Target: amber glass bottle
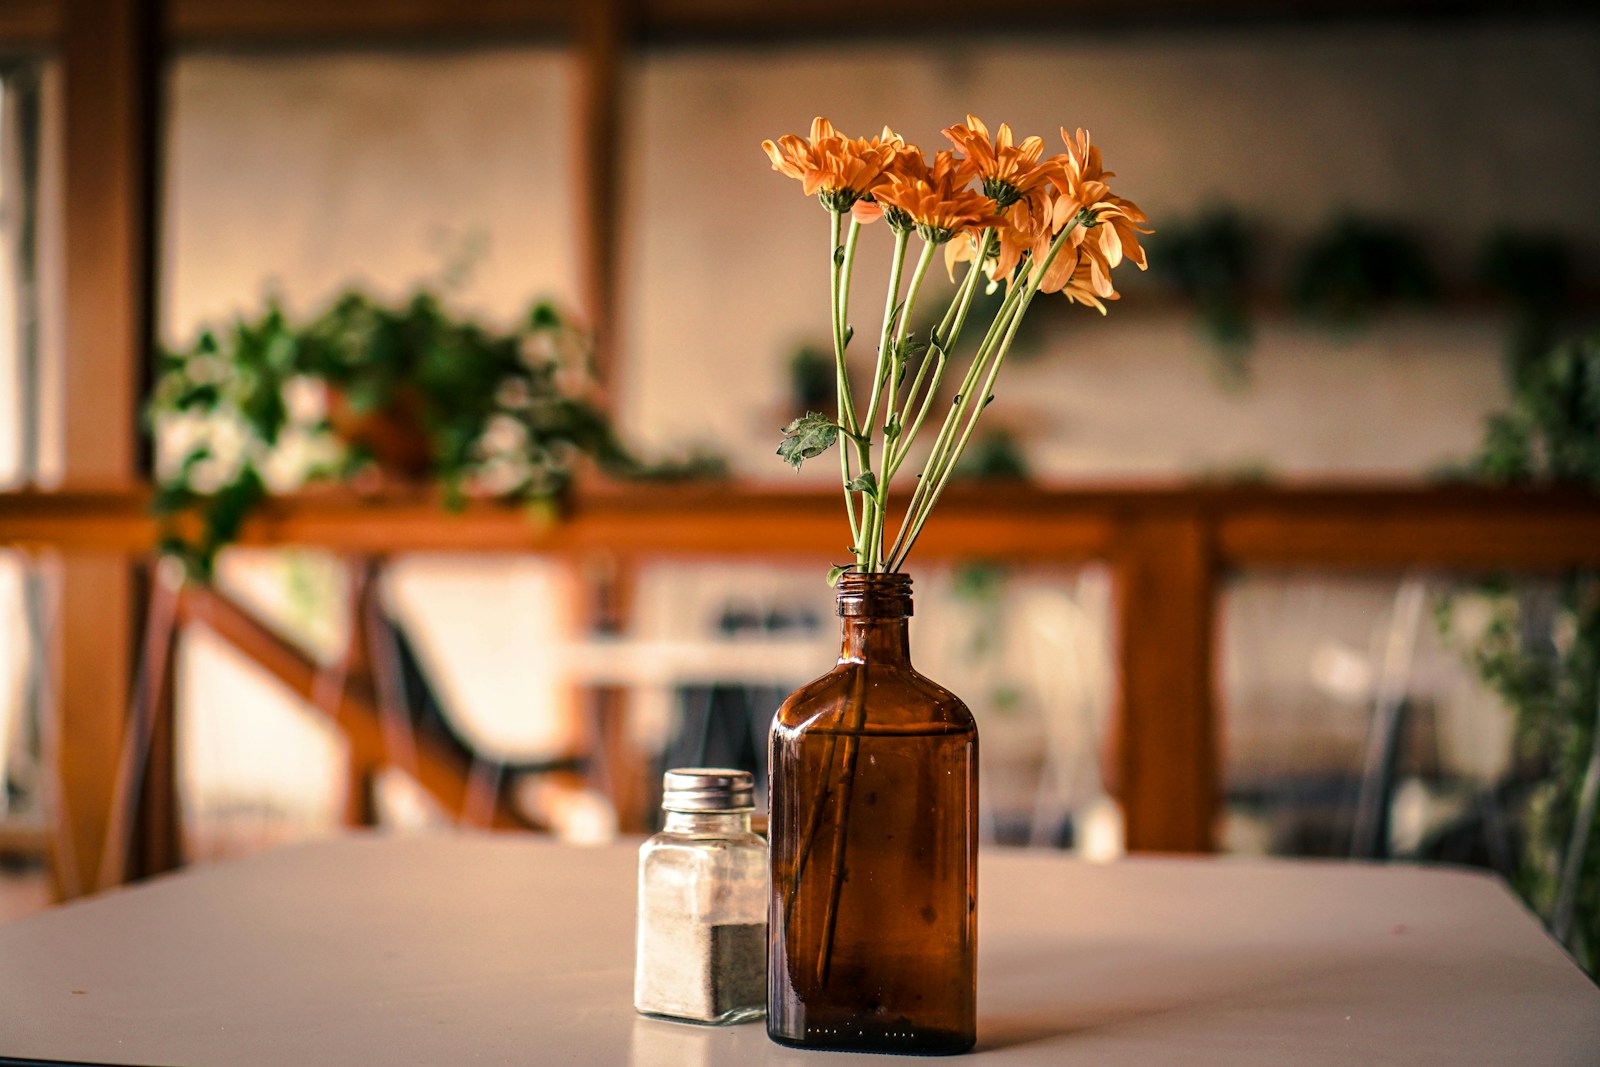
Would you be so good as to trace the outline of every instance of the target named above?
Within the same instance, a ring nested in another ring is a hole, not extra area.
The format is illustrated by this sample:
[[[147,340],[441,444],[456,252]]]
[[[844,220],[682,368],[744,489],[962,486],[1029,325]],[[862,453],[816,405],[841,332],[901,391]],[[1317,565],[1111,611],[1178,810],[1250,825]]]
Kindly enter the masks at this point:
[[[793,693],[776,713],[771,736],[771,895],[769,903],[768,1033],[777,1042],[801,1047],[930,1054],[965,1052],[975,1042],[977,727],[966,706],[953,694],[916,672],[909,657],[910,578],[902,574],[846,574],[839,583],[838,602],[844,642],[837,667]]]

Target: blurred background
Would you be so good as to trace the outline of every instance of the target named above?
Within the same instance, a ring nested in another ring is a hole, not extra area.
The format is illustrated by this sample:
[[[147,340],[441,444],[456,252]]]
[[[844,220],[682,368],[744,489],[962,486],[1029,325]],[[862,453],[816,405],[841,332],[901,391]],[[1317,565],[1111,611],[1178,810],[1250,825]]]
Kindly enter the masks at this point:
[[[764,770],[765,726],[782,695],[832,664],[838,633],[824,576],[846,540],[830,463],[791,473],[773,453],[781,425],[829,401],[826,213],[770,168],[759,144],[826,116],[851,135],[890,126],[931,153],[968,113],[1061,148],[1058,130],[1085,126],[1153,225],[1148,276],[1123,274],[1106,317],[1063,302],[1034,311],[963,473],[914,557],[917,665],[968,700],[982,729],[985,840],[1114,858],[1128,849],[1466,862],[1504,873],[1583,961],[1599,947],[1600,846],[1592,847],[1600,650],[1600,350],[1581,340],[1600,316],[1600,21],[1569,3],[1120,4],[874,5],[597,0],[575,12],[546,1],[4,0],[0,29],[0,918],[163,870],[369,825],[392,829],[519,828],[591,843],[651,827],[663,767],[708,762]],[[865,230],[856,275],[863,337],[875,329],[890,241]]]

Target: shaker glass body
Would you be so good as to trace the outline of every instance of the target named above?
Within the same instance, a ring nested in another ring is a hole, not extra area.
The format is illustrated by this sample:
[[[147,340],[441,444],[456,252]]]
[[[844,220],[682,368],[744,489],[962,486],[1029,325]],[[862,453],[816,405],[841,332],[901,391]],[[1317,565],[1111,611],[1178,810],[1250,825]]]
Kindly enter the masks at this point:
[[[768,858],[765,840],[752,832],[750,812],[668,812],[663,830],[646,841],[640,850],[635,1006],[641,1012],[713,1024],[731,1023],[760,1016],[765,1008],[766,899]]]

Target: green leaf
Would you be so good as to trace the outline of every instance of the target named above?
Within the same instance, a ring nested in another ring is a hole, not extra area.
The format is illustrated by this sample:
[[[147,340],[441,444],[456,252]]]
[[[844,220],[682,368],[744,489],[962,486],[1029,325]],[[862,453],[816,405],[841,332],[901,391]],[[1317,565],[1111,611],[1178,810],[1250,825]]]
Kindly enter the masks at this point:
[[[929,345],[912,334],[903,339],[896,348],[896,356],[903,361],[908,360],[928,351]]]
[[[845,249],[843,245],[838,245],[834,247],[833,260],[835,266],[842,266],[845,258]]]
[[[558,327],[562,324],[560,316],[552,304],[548,302],[538,302],[531,310],[528,317],[528,325],[534,329],[545,329]]]
[[[825,453],[837,440],[839,429],[835,423],[820,413],[808,412],[805,416],[795,419],[782,430],[783,438],[775,452],[798,471],[804,461]]]
[[[844,488],[848,491],[856,491],[871,494],[877,492],[877,480],[874,472],[866,471],[846,484]]]
[[[900,435],[902,429],[900,415],[897,413],[892,413],[889,417],[886,422],[884,433],[887,440],[896,440]]]
[[[834,565],[830,567],[827,576],[827,584],[831,587],[836,587],[843,575],[854,569],[854,564],[848,564],[844,565]]]

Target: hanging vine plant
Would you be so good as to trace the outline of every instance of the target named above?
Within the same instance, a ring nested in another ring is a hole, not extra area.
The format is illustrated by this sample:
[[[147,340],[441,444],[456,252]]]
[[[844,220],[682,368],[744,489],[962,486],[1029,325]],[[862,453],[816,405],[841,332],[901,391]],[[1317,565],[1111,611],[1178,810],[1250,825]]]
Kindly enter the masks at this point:
[[[1214,206],[1191,221],[1169,226],[1156,239],[1158,271],[1195,304],[1202,330],[1218,356],[1221,383],[1229,387],[1241,385],[1248,379],[1248,354],[1255,341],[1255,325],[1249,313],[1250,290],[1254,284],[1257,264],[1254,232],[1231,208]]]
[[[1477,263],[1478,281],[1509,305],[1511,312],[1511,331],[1507,349],[1508,371],[1514,384],[1522,379],[1554,345],[1563,315],[1569,306],[1574,273],[1574,255],[1569,241],[1556,234],[1502,229],[1486,238]]]
[[[1363,326],[1377,310],[1398,305],[1426,305],[1437,300],[1440,289],[1438,278],[1418,240],[1404,228],[1393,223],[1347,216],[1313,240],[1292,270],[1291,299],[1299,311],[1311,318],[1339,329]]]

